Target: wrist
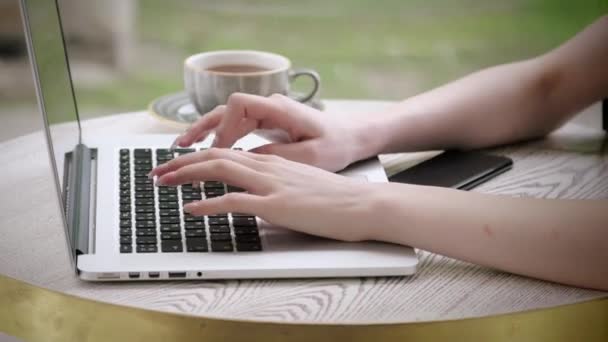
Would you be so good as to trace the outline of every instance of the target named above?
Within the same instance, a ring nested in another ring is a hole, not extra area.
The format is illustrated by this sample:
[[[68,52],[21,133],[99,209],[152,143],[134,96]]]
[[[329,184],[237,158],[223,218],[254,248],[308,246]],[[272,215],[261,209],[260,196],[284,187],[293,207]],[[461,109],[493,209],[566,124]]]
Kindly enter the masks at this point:
[[[360,119],[355,124],[354,130],[352,128],[354,142],[353,143],[354,149],[352,158],[352,162],[365,159],[382,153],[387,142],[388,133],[383,120],[384,116],[377,113],[366,113],[361,115]]]
[[[404,231],[410,224],[408,223],[409,219],[407,213],[410,210],[405,209],[403,190],[398,184],[390,183],[370,183],[375,188],[367,193],[370,193],[369,203],[369,207],[373,221],[368,223],[370,228],[365,239],[394,243],[404,243]]]

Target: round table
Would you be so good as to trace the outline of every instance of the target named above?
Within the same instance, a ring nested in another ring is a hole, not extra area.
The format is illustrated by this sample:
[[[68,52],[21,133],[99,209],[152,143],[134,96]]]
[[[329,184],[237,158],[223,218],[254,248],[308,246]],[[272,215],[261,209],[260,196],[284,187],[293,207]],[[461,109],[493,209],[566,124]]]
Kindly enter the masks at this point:
[[[88,299],[153,310],[228,319],[281,322],[312,322],[339,324],[399,323],[459,319],[517,312],[580,302],[606,297],[608,293],[565,286],[506,273],[419,250],[419,271],[411,277],[350,278],[271,280],[181,281],[114,283],[91,283],[78,280],[69,267],[45,143],[42,132],[36,132],[0,144],[1,155],[0,200],[1,206],[0,273],[33,285]],[[547,198],[608,198],[608,160],[604,133],[570,123],[546,139],[499,148],[490,151],[511,157],[515,163],[512,170],[474,189],[486,193]],[[84,134],[101,134],[110,137],[121,134],[178,133],[182,128],[159,120],[144,111],[109,116],[83,121]],[[386,101],[326,101],[327,112],[346,111],[372,112],[386,106]],[[382,162],[390,169],[395,170],[405,163],[422,158],[425,154],[381,155]]]

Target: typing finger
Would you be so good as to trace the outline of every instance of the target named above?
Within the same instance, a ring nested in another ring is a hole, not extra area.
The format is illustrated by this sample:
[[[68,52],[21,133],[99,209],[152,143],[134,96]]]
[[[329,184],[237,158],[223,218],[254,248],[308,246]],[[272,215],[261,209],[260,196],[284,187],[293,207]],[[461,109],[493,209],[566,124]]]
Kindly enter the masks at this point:
[[[161,176],[165,174],[179,169],[185,166],[205,161],[221,159],[232,160],[255,170],[259,170],[259,163],[251,152],[249,153],[227,149],[210,148],[212,149],[209,149],[183,155],[168,162],[160,165],[155,168],[150,172],[149,177],[157,176]]]
[[[232,160],[220,159],[206,161],[187,165],[176,170],[162,175],[157,181],[157,185],[170,186],[175,186],[189,183],[205,181],[219,181],[242,188],[252,193],[257,193],[264,190],[268,185],[268,178],[261,173]]]
[[[263,198],[259,196],[246,193],[231,193],[217,197],[189,203],[184,206],[184,211],[196,216],[210,215],[231,212],[237,212],[250,214],[258,216],[262,215],[262,211],[264,207],[263,203]]]
[[[189,146],[195,142],[203,140],[220,122],[227,106],[221,105],[215,108],[211,111],[200,118],[189,128],[184,133],[177,137],[174,144],[184,147]]]

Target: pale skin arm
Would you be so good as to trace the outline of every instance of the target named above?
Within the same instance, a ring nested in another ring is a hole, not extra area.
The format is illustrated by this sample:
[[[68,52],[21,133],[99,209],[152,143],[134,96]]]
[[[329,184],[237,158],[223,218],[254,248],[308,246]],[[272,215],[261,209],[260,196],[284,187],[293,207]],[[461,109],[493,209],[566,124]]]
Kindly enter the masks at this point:
[[[247,189],[249,194],[232,194],[188,205],[187,210],[199,215],[235,211],[252,213],[278,225],[313,234],[350,241],[371,239],[404,244],[506,271],[576,286],[608,290],[608,200],[591,201],[524,199],[465,192],[447,189],[396,184],[371,184],[349,179],[312,167],[267,154],[274,154],[293,160],[335,171],[354,161],[383,152],[450,148],[473,148],[489,146],[542,136],[559,126],[578,110],[608,95],[608,18],[603,18],[557,49],[536,59],[487,69],[429,92],[406,100],[383,113],[372,115],[338,115],[330,117],[281,97],[263,98],[239,94],[232,97],[228,104],[205,116],[177,141],[184,146],[205,137],[213,129],[219,134],[214,146],[229,147],[237,139],[257,128],[278,128],[288,133],[291,143],[266,145],[252,153],[214,149],[182,157],[152,171],[161,184],[174,185],[196,181],[221,180]]]

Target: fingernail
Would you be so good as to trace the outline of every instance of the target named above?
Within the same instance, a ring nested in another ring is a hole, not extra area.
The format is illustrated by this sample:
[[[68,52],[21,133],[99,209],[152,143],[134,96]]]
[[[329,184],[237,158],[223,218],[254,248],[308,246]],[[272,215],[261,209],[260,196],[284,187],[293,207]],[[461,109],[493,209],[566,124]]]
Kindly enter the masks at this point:
[[[188,213],[191,213],[192,209],[193,211],[194,205],[191,203],[189,203],[183,206],[183,210]]]
[[[154,169],[150,171],[147,175],[148,179],[152,179],[154,176],[154,172],[155,170]]]
[[[216,147],[219,139],[218,140],[218,136],[216,135],[213,140],[213,141],[211,145],[211,147]]]
[[[165,180],[163,178],[165,177],[160,177],[160,179],[159,177],[155,183],[156,186],[161,186],[165,185]]]

